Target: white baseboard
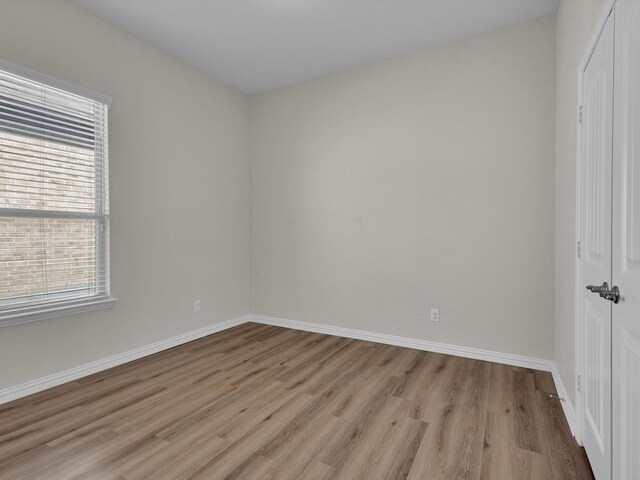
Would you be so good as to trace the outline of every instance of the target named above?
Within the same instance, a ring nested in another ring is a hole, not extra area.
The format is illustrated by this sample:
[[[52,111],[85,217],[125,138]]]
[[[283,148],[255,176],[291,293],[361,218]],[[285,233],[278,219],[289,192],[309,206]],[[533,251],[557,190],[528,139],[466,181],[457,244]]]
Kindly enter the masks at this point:
[[[554,361],[553,368],[551,371],[558,395],[561,399],[565,399],[561,403],[564,413],[572,434],[576,438],[577,438],[575,410],[564,385],[560,374]]]
[[[132,350],[115,355],[67,370],[50,375],[15,386],[0,390],[0,405],[56,386],[120,365],[206,336],[215,333],[222,331],[247,322],[247,317],[244,316],[215,324]]]
[[[248,315],[248,320],[253,322],[289,328],[368,341],[451,355],[533,369],[551,372],[554,367],[554,361],[518,355],[479,349],[410,338],[359,330],[320,324],[296,321],[272,317],[256,315]]]

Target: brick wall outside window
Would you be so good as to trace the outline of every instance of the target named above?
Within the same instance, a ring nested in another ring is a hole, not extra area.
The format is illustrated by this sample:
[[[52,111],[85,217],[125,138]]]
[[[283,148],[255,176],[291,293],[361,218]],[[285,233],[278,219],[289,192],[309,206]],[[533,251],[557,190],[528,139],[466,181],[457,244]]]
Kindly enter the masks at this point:
[[[0,309],[8,298],[25,295],[41,295],[45,292],[66,292],[78,289],[89,289],[95,286],[96,270],[96,253],[95,249],[97,221],[82,219],[30,218],[0,217]],[[0,207],[45,210],[94,212],[95,208],[95,172],[93,151],[40,139],[0,132],[0,140],[3,146],[0,150]],[[66,168],[71,160],[74,164],[74,172]]]

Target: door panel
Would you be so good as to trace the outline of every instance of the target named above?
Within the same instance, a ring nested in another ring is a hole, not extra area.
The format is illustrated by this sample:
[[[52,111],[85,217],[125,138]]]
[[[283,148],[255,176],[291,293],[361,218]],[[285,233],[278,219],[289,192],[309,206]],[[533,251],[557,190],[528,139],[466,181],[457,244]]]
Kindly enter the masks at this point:
[[[582,285],[601,285],[606,281],[611,285],[611,185],[613,129],[613,49],[614,35],[613,20],[611,16],[606,22],[599,41],[584,73],[583,80],[583,101],[581,201],[583,255],[581,261]],[[583,368],[583,442],[597,480],[609,480],[611,476],[611,303],[598,295],[585,289],[581,301]]]
[[[623,330],[620,334],[620,341],[619,352],[621,359],[619,374],[620,390],[615,402],[620,410],[615,413],[620,418],[615,429],[614,448],[614,478],[627,479],[631,480],[640,478],[640,417],[638,410],[640,403],[640,391],[638,379],[640,378],[640,338],[636,337],[628,330]]]
[[[620,288],[621,302],[613,306],[612,330],[613,366],[612,390],[613,414],[613,478],[624,480],[640,479],[640,1],[619,1],[616,5],[615,97],[614,102],[615,119],[613,175],[613,245],[612,282]]]
[[[605,429],[609,426],[604,413],[606,389],[606,383],[598,380],[607,377],[607,372],[599,371],[608,364],[603,357],[608,350],[606,330],[609,326],[608,318],[604,318],[602,312],[593,311],[587,302],[585,309],[585,336],[588,340],[585,353],[587,361],[586,372],[591,373],[585,376],[587,380],[584,387],[585,400],[585,413],[589,428],[598,446],[598,450],[604,452],[606,438]]]

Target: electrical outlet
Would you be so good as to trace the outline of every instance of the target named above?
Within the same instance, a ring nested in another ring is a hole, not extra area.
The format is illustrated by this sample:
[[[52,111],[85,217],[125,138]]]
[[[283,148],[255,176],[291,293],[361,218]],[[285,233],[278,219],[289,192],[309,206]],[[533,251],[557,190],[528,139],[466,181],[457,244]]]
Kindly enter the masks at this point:
[[[201,304],[200,300],[195,300],[193,303],[193,311],[195,312],[199,312],[201,308]]]
[[[435,308],[430,310],[431,316],[431,321],[438,322],[440,321],[440,316],[439,309]]]

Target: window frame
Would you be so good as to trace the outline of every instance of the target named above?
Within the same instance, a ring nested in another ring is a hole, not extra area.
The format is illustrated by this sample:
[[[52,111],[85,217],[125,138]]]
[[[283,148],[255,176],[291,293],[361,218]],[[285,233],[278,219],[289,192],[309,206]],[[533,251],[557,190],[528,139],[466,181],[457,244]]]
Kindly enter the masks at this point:
[[[66,301],[62,300],[46,304],[12,307],[0,312],[0,327],[9,326],[108,308],[112,307],[116,299],[110,296],[109,217],[107,206],[109,185],[107,172],[108,158],[108,126],[105,121],[104,132],[104,146],[106,151],[100,156],[102,165],[96,164],[96,183],[100,183],[102,195],[96,195],[96,207],[94,213],[69,212],[38,210],[0,208],[0,215],[22,218],[63,218],[92,219],[96,221],[96,242],[96,278],[104,278],[105,286],[103,295],[77,298]],[[37,72],[22,66],[0,59],[0,70],[57,89],[103,104],[106,108],[105,117],[112,101],[110,97]]]

